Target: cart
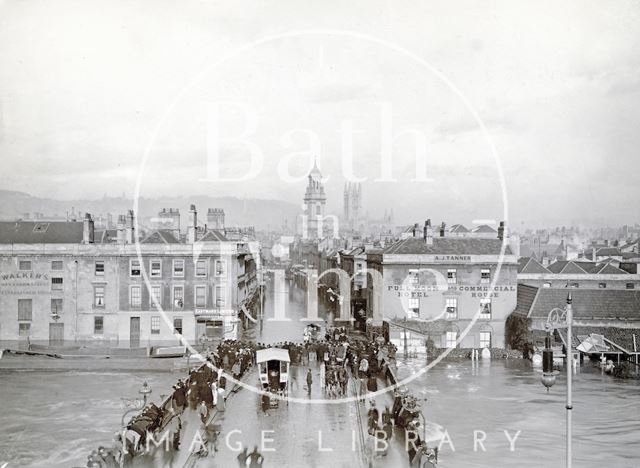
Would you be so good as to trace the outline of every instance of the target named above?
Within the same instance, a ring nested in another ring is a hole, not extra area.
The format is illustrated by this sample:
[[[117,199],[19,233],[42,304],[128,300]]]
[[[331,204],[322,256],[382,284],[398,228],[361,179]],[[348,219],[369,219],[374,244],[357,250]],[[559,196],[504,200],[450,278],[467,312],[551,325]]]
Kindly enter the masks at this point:
[[[279,348],[268,348],[256,351],[256,362],[258,365],[260,383],[263,391],[274,393],[282,398],[288,398],[290,356],[288,350]],[[280,399],[271,399],[271,407],[277,407]]]

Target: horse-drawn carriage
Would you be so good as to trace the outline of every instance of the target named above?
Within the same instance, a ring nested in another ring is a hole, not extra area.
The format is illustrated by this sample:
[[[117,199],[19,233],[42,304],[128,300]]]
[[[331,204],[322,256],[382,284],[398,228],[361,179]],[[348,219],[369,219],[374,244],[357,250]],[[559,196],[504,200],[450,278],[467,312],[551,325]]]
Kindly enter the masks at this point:
[[[256,351],[256,362],[258,365],[260,383],[263,390],[278,395],[285,399],[288,395],[290,358],[288,350],[279,348],[269,348]],[[276,407],[278,399],[274,401]]]

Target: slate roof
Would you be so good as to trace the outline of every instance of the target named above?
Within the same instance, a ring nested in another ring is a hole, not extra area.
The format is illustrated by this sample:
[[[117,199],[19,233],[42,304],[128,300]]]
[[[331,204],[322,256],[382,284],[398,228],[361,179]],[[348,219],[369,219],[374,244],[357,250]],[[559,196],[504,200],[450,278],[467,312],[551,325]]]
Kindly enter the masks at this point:
[[[629,273],[625,271],[620,269],[609,263],[602,265],[602,268],[596,273],[600,274],[627,274]]]
[[[12,221],[10,222],[0,222],[0,244],[30,244],[49,243],[53,244],[66,243],[70,244],[81,243],[83,238],[83,222],[54,222]]]
[[[497,236],[497,230],[496,230],[490,226],[485,224],[484,224],[475,228],[472,232],[477,233],[496,233]]]
[[[450,227],[449,231],[453,233],[469,233],[470,231],[464,226],[460,224],[455,224]]]
[[[517,289],[517,303],[516,308],[514,311],[515,313],[523,315],[528,315],[535,300],[539,288],[523,284],[518,284]]]
[[[107,230],[95,230],[94,235],[94,243],[98,243],[102,244],[109,243],[117,241],[117,230],[113,229]]]
[[[452,255],[499,255],[502,247],[502,241],[498,239],[490,239],[459,237],[433,237],[433,245],[427,245],[422,237],[411,237],[399,241],[388,247],[382,250],[382,254],[419,254]],[[505,249],[505,255],[511,255],[512,253],[508,245]]]
[[[549,265],[548,269],[551,273],[560,274],[626,274],[627,272],[612,265],[606,261],[602,262],[566,261],[557,261]]]
[[[562,274],[583,274],[587,273],[578,263],[571,261],[556,261],[548,266],[547,268],[551,273]]]
[[[588,289],[546,288],[537,288],[518,284],[518,303],[516,310],[522,312],[530,301],[523,296],[522,306],[520,302],[521,289],[527,288],[527,294],[531,294],[531,288],[537,289],[536,295],[529,308],[528,316],[537,319],[546,319],[550,310],[557,307],[562,309],[566,304],[567,295],[570,291],[572,297],[573,313],[575,319],[640,319],[640,290]]]
[[[217,230],[209,229],[202,237],[197,240],[200,242],[221,242],[228,241],[227,237]]]
[[[144,244],[175,244],[181,242],[168,230],[154,230],[139,243]]]
[[[620,256],[621,254],[620,250],[616,247],[604,247],[596,250],[596,256],[608,256],[606,257],[615,256]]]
[[[521,257],[518,262],[518,273],[529,274],[547,274],[552,273],[541,264],[534,258],[530,257]]]

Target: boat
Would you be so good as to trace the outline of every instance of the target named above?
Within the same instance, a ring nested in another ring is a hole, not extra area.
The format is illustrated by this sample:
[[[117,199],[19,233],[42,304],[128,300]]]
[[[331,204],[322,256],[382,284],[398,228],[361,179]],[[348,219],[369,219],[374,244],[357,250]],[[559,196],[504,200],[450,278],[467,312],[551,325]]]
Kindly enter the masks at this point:
[[[171,346],[169,347],[152,347],[150,350],[149,357],[154,358],[177,358],[185,356],[187,353],[187,346]]]

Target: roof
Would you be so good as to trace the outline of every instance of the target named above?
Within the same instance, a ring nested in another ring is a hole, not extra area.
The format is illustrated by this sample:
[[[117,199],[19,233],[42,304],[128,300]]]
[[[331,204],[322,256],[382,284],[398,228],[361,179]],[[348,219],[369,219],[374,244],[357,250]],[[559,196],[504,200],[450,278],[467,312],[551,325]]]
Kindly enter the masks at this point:
[[[489,225],[483,224],[484,225],[480,225],[474,229],[473,230],[472,232],[477,233],[496,233],[497,235],[497,231]]]
[[[616,247],[604,247],[596,250],[596,256],[620,256],[621,254],[620,250]]]
[[[256,362],[258,363],[265,362],[273,360],[281,361],[290,362],[289,351],[285,349],[279,348],[266,348],[268,349],[256,350]]]
[[[627,274],[629,273],[609,263],[607,263],[601,266],[603,267],[596,273],[600,274]]]
[[[103,230],[95,230],[94,235],[94,243],[103,244],[117,241],[117,230],[113,229],[107,229]]]
[[[223,242],[228,240],[225,235],[221,232],[217,230],[214,230],[208,229],[206,233],[197,241],[202,242]]]
[[[449,231],[453,233],[468,233],[469,231],[466,227],[460,224],[455,224],[450,227]]]
[[[465,237],[433,237],[433,244],[427,245],[422,237],[411,237],[401,240],[382,250],[382,254],[431,254],[464,255],[499,255],[502,247],[502,241],[499,239],[488,239]],[[505,255],[513,254],[507,245],[505,251]]]
[[[171,244],[180,243],[178,239],[168,230],[154,230],[139,243],[146,244]]]
[[[588,272],[577,263],[572,261],[561,260],[563,261],[557,261],[549,265],[547,268],[551,273],[562,274],[584,274]]]
[[[549,265],[548,269],[551,273],[560,274],[626,274],[627,272],[616,267],[607,261],[601,262],[571,261],[557,261]]]
[[[529,296],[533,289],[537,289],[535,299],[529,307],[528,316],[538,319],[546,319],[551,309],[556,308],[563,308],[566,304],[567,294],[571,292],[574,319],[601,319],[606,318],[629,319],[640,319],[640,290],[590,289],[544,288],[537,288],[518,284],[518,303],[516,310],[522,312],[527,306],[527,301],[520,305],[521,289],[527,288]]]
[[[528,315],[535,300],[539,288],[523,284],[518,284],[517,289],[517,304],[516,308],[513,312],[524,315]]]
[[[64,243],[70,244],[81,243],[83,239],[83,222],[45,222],[23,221],[12,221],[10,222],[0,222],[0,244],[26,244],[45,243],[49,244]]]
[[[521,257],[518,262],[518,273],[527,274],[547,274],[551,272],[541,264],[534,258],[530,257]]]

